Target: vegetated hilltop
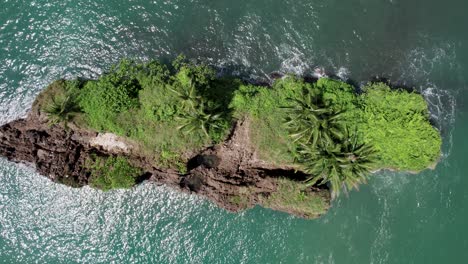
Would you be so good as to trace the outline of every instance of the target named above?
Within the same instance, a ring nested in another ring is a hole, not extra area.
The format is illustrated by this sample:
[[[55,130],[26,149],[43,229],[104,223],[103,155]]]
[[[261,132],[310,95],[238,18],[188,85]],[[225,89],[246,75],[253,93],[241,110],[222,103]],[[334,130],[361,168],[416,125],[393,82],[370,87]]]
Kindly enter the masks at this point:
[[[48,174],[51,179],[75,187],[87,185],[104,190],[130,187],[146,179],[205,196],[224,208],[235,211],[251,207],[256,204],[310,218],[323,214],[329,207],[330,199],[365,182],[371,172],[380,169],[391,169],[417,172],[434,165],[440,157],[441,139],[439,132],[430,124],[427,104],[421,95],[403,90],[396,90],[383,83],[368,83],[358,93],[355,87],[340,81],[324,78],[312,83],[305,82],[301,77],[289,76],[276,80],[271,87],[251,85],[232,77],[216,77],[214,70],[208,66],[190,63],[180,56],[170,67],[155,61],[140,63],[124,60],[96,80],[60,80],[53,83],[38,96],[28,117],[1,127],[0,153],[12,160],[33,162],[41,173]]]

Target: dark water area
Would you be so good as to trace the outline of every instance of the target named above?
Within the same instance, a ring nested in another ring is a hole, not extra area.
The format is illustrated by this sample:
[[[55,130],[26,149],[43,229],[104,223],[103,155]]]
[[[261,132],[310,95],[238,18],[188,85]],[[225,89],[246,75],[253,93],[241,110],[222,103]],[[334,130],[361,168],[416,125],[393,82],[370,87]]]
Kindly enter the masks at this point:
[[[441,1],[365,0],[302,0],[210,1],[206,0],[104,1],[39,0],[29,1],[0,0],[0,122],[4,123],[25,115],[36,95],[51,81],[58,78],[95,77],[125,56],[145,61],[152,58],[169,60],[181,53],[223,69],[228,73],[254,79],[265,79],[274,71],[307,75],[316,67],[323,67],[330,73],[359,85],[375,77],[388,78],[392,83],[412,87],[423,94],[429,103],[433,120],[444,136],[443,155],[437,169],[416,174],[385,172],[375,174],[367,185],[335,201],[329,213],[320,219],[309,221],[258,207],[239,214],[229,213],[204,200],[150,184],[143,184],[131,190],[120,190],[104,193],[89,188],[73,189],[53,183],[26,167],[0,160],[0,263],[464,263],[468,257],[468,194],[467,190],[468,116],[468,33],[466,29],[468,2],[460,0]]]

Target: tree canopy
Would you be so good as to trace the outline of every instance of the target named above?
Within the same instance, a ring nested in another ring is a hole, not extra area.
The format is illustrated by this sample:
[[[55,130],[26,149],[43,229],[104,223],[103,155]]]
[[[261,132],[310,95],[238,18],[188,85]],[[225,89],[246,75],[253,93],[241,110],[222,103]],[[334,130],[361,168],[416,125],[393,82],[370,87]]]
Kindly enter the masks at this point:
[[[189,62],[181,56],[168,66],[156,61],[141,63],[125,60],[115,66],[96,80],[63,82],[63,91],[57,92],[43,110],[48,116],[52,124],[74,122],[83,128],[114,133],[131,139],[139,144],[144,155],[154,160],[156,166],[170,167],[183,171],[187,160],[185,153],[192,153],[226,139],[236,119],[249,118],[253,124],[250,128],[250,139],[260,158],[272,164],[292,166],[309,174],[308,184],[330,184],[334,194],[338,195],[342,189],[351,189],[366,181],[369,171],[382,168],[419,171],[435,163],[440,156],[441,138],[439,132],[430,123],[427,103],[420,94],[399,89],[391,89],[386,83],[370,83],[362,87],[358,94],[355,87],[341,81],[323,78],[311,84],[296,76],[289,76],[275,81],[271,87],[251,85],[232,77],[216,77],[215,71],[207,65]],[[95,177],[95,184],[105,186],[128,186],[131,180],[113,183],[110,175],[103,177]],[[108,165],[128,167],[123,160],[111,160]]]

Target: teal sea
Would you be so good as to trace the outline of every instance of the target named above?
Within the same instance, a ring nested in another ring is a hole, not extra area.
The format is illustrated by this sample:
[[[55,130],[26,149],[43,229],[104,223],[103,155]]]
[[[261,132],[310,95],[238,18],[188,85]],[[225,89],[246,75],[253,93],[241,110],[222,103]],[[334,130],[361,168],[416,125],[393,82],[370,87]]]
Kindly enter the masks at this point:
[[[0,159],[0,263],[458,263],[466,263],[468,256],[468,34],[468,2],[461,0],[236,0],[83,0],[0,0],[0,124],[25,115],[37,94],[51,81],[58,78],[95,77],[124,56],[144,60],[152,58],[169,60],[181,53],[224,69],[229,73],[254,79],[265,78],[272,72],[307,74],[315,67],[321,67],[345,80],[351,80],[358,85],[376,76],[388,78],[394,83],[414,87],[429,101],[433,121],[443,135],[443,155],[436,169],[412,175],[406,173],[382,172],[375,174],[367,185],[335,200],[328,214],[316,220],[309,221],[259,207],[237,214],[229,213],[200,198],[178,193],[165,187],[147,183],[126,191],[121,190],[105,193],[88,188],[74,189],[53,183],[30,168]]]

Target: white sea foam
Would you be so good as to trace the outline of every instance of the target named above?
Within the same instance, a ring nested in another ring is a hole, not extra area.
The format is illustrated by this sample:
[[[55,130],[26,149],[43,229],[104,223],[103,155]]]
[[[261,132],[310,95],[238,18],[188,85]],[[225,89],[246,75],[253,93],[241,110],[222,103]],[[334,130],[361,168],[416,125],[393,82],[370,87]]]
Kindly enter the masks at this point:
[[[351,76],[351,73],[349,69],[344,67],[340,67],[337,72],[336,75],[337,76],[341,79],[341,80],[346,81],[350,78],[348,77]]]
[[[447,82],[437,84],[436,79],[451,80],[458,80],[458,78],[463,78],[457,60],[455,45],[449,42],[443,42],[428,48],[417,47],[409,51],[404,62],[400,65],[406,69],[402,74],[401,78],[411,83],[419,84],[418,88],[428,103],[431,118],[442,133],[444,138],[443,153],[443,158],[447,158],[450,154],[453,146],[453,142],[452,133],[454,128],[456,103],[456,94],[464,87],[443,87]],[[429,37],[422,34],[421,38],[424,40]]]
[[[452,151],[453,145],[453,133],[455,121],[456,99],[456,92],[451,92],[447,90],[438,89],[433,85],[429,85],[422,90],[422,94],[425,98],[428,103],[431,119],[435,121],[435,125],[439,128],[445,141],[442,151],[442,156],[444,159],[448,157]]]
[[[390,173],[375,175],[369,185],[336,202],[329,214],[316,221],[305,221],[258,208],[239,214],[230,214],[196,197],[178,193],[168,188],[145,184],[128,191],[114,191],[105,193],[88,188],[74,189],[53,183],[29,169],[15,165],[0,159],[0,257],[11,257],[12,262],[36,263],[59,262],[104,263],[196,263],[209,262],[232,263],[264,263],[276,258],[278,262],[317,263],[352,262],[387,262],[391,250],[401,243],[394,240],[395,220],[413,218],[413,211],[424,207],[435,192],[427,185],[435,185],[438,175],[428,177]],[[347,52],[341,59],[333,46],[327,55],[326,47],[315,47],[314,38],[326,33],[322,17],[318,17],[330,4],[313,1],[282,1],[288,9],[269,18],[266,8],[257,8],[255,0],[236,11],[237,2],[228,7],[196,0],[140,1],[139,5],[123,1],[117,5],[101,1],[83,1],[76,5],[68,0],[40,5],[33,1],[34,9],[27,10],[0,26],[0,34],[14,30],[18,35],[4,35],[0,68],[0,123],[12,120],[25,113],[37,93],[51,80],[62,77],[95,76],[122,57],[143,58],[171,57],[181,52],[188,52],[217,65],[241,65],[255,78],[264,76],[265,67],[301,75],[309,73],[314,66],[323,67],[345,80],[360,70],[352,66]],[[429,102],[433,118],[446,136],[452,141],[456,93],[451,92],[439,82],[431,83],[439,72],[456,72],[454,45],[438,44],[433,48],[417,47],[406,53],[392,76],[421,86],[420,90]],[[461,204],[451,192],[443,206]],[[417,221],[427,219],[427,214],[408,222],[408,230],[414,230]],[[218,10],[196,18],[191,17],[205,9]],[[421,186],[420,182],[427,183],[418,189],[413,200],[410,186]],[[306,19],[294,17],[300,11],[311,15]],[[454,210],[432,218],[440,220],[446,215],[453,216]],[[365,39],[365,32],[358,28],[356,37]],[[451,152],[451,144],[444,147],[444,157]],[[33,15],[42,14],[29,22],[28,12]],[[6,1],[4,9],[13,6],[13,1]],[[66,12],[56,13],[54,6]],[[375,200],[376,208],[367,207]],[[423,191],[429,190],[430,195],[422,196]],[[239,66],[238,74],[244,73]],[[1,13],[6,16],[17,14]]]
[[[281,61],[280,71],[286,73],[290,73],[298,75],[305,75],[310,68],[309,60],[306,57],[304,53],[300,51],[301,50],[297,48],[284,44],[277,49],[277,52]]]

